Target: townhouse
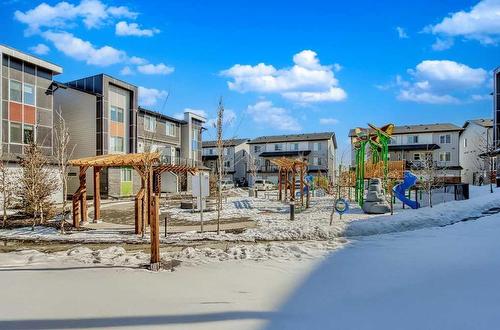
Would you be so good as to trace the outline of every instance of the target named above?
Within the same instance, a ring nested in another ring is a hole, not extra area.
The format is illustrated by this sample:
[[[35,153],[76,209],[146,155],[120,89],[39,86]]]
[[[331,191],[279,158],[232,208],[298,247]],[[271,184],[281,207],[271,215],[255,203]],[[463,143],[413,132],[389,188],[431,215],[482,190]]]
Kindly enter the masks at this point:
[[[241,183],[248,182],[248,165],[249,139],[230,139],[223,141],[223,171],[225,179],[229,179],[236,183]],[[217,173],[218,167],[218,160],[217,141],[203,141],[202,145],[203,147],[203,152],[202,157],[204,166],[208,167],[212,173]]]
[[[424,160],[430,160],[434,162],[436,168],[441,169],[441,174],[447,182],[454,183],[459,183],[461,180],[460,152],[459,148],[460,132],[464,129],[453,124],[448,123],[427,124],[395,126],[389,145],[389,160],[406,161],[406,168],[417,172],[424,164]],[[355,137],[354,129],[350,129],[349,136],[351,140],[351,165],[355,166],[353,138]]]
[[[336,137],[334,132],[322,132],[320,133],[312,133],[258,137],[248,142],[249,148],[249,163],[247,166],[250,172],[253,167],[256,171],[256,177],[268,180],[274,183],[278,183],[278,168],[270,162],[274,158],[285,157],[305,160],[308,164],[308,174],[315,176],[320,174],[328,177],[332,183],[335,176],[337,149],[337,144]]]
[[[206,119],[198,114],[188,111],[184,112],[184,119],[179,119],[154,111],[139,106],[137,121],[137,152],[152,151],[156,151],[160,152],[164,163],[198,166],[202,164],[202,147],[201,149],[203,125]],[[191,185],[189,176],[180,178],[174,173],[166,172],[162,174],[161,183],[161,188],[162,192],[176,192],[189,190]]]
[[[100,155],[126,153],[136,153],[137,132],[136,128],[138,101],[138,87],[105,74],[96,75],[64,83],[56,83],[56,87],[54,94],[54,107],[60,109],[71,134],[71,144],[75,147],[72,158],[79,158]],[[100,187],[103,198],[132,196],[140,185],[140,179],[131,168],[108,168],[101,171]],[[78,173],[76,168],[72,168],[69,173],[68,184],[68,191],[71,195],[78,187]],[[87,172],[88,193],[91,197],[93,190],[93,182],[90,171]]]
[[[14,171],[20,171],[18,160],[24,154],[26,145],[34,140],[41,147],[41,151],[48,157],[50,169],[57,176],[57,168],[54,155],[54,113],[53,92],[55,87],[53,78],[64,70],[59,66],[7,46],[0,45],[0,56],[2,60],[2,68],[0,84],[1,114],[2,122],[0,126],[1,144],[1,159]],[[60,189],[53,197],[56,201],[62,201],[62,193]]]
[[[493,144],[493,119],[474,119],[466,121],[462,127],[463,129],[460,135],[460,158],[459,162],[462,169],[461,176],[462,182],[476,185],[490,182],[491,174],[491,170],[496,168],[496,159],[492,158],[490,164],[490,158],[486,155],[494,149]]]
[[[54,84],[53,77],[63,72],[61,67],[33,56],[6,46],[0,45],[0,51],[2,59],[2,78],[0,82],[2,124],[0,128],[2,139],[2,159],[14,161],[20,155],[24,154],[24,146],[34,139],[39,143],[44,154],[53,156],[53,139],[54,115],[53,96]]]

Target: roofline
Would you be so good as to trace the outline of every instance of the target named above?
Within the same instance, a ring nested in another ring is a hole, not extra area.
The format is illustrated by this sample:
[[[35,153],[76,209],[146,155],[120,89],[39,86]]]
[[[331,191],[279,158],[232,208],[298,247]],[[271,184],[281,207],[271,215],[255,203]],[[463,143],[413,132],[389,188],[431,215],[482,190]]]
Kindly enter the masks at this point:
[[[285,140],[273,140],[272,143],[279,142],[283,142],[304,141],[315,141],[328,140],[332,138],[333,136],[334,143],[336,147],[336,136],[334,132],[321,132],[319,133],[304,133],[299,135],[316,134],[330,134],[330,138],[316,138],[300,139],[300,138],[289,140],[291,139]],[[253,139],[248,142],[248,144],[254,144],[267,143],[265,142],[258,142],[254,141],[261,138],[284,138],[290,135],[275,135],[273,136],[260,136]]]
[[[480,118],[476,119],[470,119],[465,121],[462,127],[464,130],[469,124],[469,123],[480,120],[491,120],[492,122],[495,120],[491,119]],[[487,128],[491,128],[495,125],[494,124],[493,122],[491,127],[484,126],[482,125],[480,125],[476,123],[477,125]]]
[[[63,73],[63,68],[56,64],[26,52],[11,47],[4,44],[0,44],[0,51],[5,54],[24,60],[23,57],[33,58],[30,60],[25,60],[28,62],[35,64],[35,65],[49,69],[55,74],[59,74]]]
[[[236,138],[234,139],[226,139],[222,140],[223,144],[226,146],[237,146],[244,143],[247,143],[251,140],[247,138],[242,138],[236,139]],[[207,147],[207,148],[211,147],[208,145],[216,144],[217,142],[217,140],[208,140],[206,141],[202,141],[202,147]],[[234,142],[232,141],[237,141],[241,143],[228,144],[225,144],[227,142]]]
[[[450,123],[443,123],[445,124],[454,125],[457,127],[452,129],[447,129],[435,130],[431,131],[423,129],[420,130],[416,129],[415,131],[405,132],[401,132],[399,133],[393,132],[391,136],[404,134],[419,133],[425,133],[442,132],[463,131],[463,128],[454,124]],[[396,128],[408,126],[417,126],[416,128],[418,128],[418,126],[430,126],[441,125],[443,124],[418,124],[414,125],[398,125],[394,127],[394,131]],[[353,137],[356,136],[350,133],[356,129],[352,127],[349,131],[348,137]],[[360,128],[365,130],[369,128],[363,127],[357,127],[355,128]]]
[[[160,112],[148,109],[141,106],[138,107],[138,112],[142,112],[142,113],[154,116],[170,121],[181,124],[186,124],[188,123],[184,120],[182,120],[160,113]]]
[[[102,94],[99,93],[86,90],[73,86],[66,84],[68,83],[64,83],[57,81],[53,81],[53,85],[54,84],[57,86],[64,86],[64,88],[69,89],[67,88],[74,90],[84,93],[92,95],[98,97],[102,97]]]

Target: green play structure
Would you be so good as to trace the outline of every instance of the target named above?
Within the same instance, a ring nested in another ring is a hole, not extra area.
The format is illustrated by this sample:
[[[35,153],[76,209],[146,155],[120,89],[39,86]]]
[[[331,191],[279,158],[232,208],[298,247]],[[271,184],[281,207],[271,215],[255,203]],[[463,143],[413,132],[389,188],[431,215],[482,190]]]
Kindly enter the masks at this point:
[[[382,165],[382,170],[384,189],[387,189],[387,180],[389,168],[388,163],[388,145],[390,141],[394,126],[393,124],[388,124],[380,128],[378,128],[371,124],[368,124],[369,129],[364,130],[360,128],[355,128],[355,136],[353,142],[355,153],[356,168],[355,175],[355,200],[361,207],[364,202],[364,189],[366,174],[366,145],[370,144],[371,164],[369,177],[372,177]]]

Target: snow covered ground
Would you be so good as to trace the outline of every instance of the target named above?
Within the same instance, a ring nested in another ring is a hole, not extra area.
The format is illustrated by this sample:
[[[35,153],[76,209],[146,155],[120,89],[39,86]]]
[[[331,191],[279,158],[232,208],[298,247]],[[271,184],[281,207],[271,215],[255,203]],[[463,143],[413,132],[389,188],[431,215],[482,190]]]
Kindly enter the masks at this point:
[[[499,191],[492,195],[481,190],[469,201],[444,203],[431,209],[407,210],[394,216],[384,216],[356,220],[356,212],[349,220],[335,223],[341,228],[326,230],[319,236],[336,239],[317,241],[287,241],[235,244],[225,249],[193,248],[161,254],[164,260],[179,260],[182,264],[173,271],[150,272],[137,267],[148,263],[148,255],[141,252],[127,252],[118,246],[95,251],[82,246],[66,251],[49,254],[31,250],[0,254],[0,282],[9,284],[3,286],[0,319],[0,329],[134,328],[141,329],[258,329],[263,327],[270,329],[495,329],[500,321],[500,284],[500,259],[496,257],[500,248],[500,214],[484,215],[483,211],[499,205]],[[302,236],[299,218],[293,222],[282,220],[265,220],[281,234],[295,230],[298,237]],[[325,219],[307,215],[304,227],[330,228]],[[479,216],[479,219],[449,225],[467,217]],[[348,244],[337,236],[346,236],[351,240]],[[279,222],[293,224],[286,227],[277,227]],[[323,210],[324,216],[329,215],[329,210]]]
[[[500,324],[500,257],[500,215],[496,214],[473,221],[463,222],[451,226],[430,228],[414,231],[362,237],[343,249],[331,254],[301,285],[277,313],[273,314],[272,319],[267,329],[440,329],[498,329]]]

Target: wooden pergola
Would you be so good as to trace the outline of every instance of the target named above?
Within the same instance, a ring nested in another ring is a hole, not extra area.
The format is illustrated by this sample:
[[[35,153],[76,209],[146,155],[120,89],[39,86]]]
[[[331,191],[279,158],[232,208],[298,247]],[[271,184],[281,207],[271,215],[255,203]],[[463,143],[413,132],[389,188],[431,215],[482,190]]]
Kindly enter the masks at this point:
[[[271,162],[278,167],[278,189],[279,187],[278,196],[279,201],[286,200],[288,191],[290,194],[290,200],[295,202],[295,187],[296,175],[299,174],[300,182],[300,191],[301,205],[304,206],[304,187],[308,185],[304,181],[307,168],[307,162],[297,159],[292,159],[284,157],[280,158],[272,159]],[[308,200],[306,203],[306,207],[308,207]],[[309,198],[309,188],[307,196]],[[284,186],[284,196],[283,193],[283,184]]]
[[[77,228],[80,226],[80,221],[87,221],[87,197],[86,172],[91,166],[93,169],[93,177],[94,189],[93,193],[94,205],[94,216],[93,223],[100,219],[100,172],[102,168],[119,167],[132,167],[139,175],[141,179],[141,187],[135,197],[135,234],[143,235],[146,225],[150,225],[151,243],[151,264],[152,268],[159,267],[160,258],[159,247],[159,218],[160,214],[159,207],[159,194],[161,190],[161,174],[165,172],[169,172],[177,174],[185,173],[194,174],[198,171],[197,167],[182,165],[161,163],[160,153],[155,152],[151,153],[115,154],[97,156],[71,160],[68,165],[79,167],[79,178],[80,184],[78,189],[73,196],[73,226]]]

